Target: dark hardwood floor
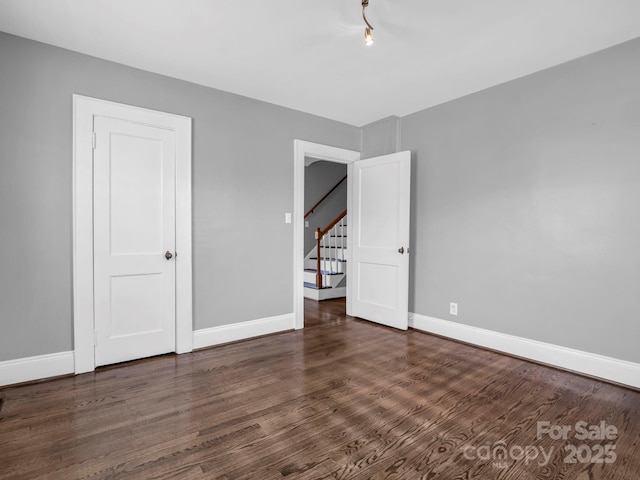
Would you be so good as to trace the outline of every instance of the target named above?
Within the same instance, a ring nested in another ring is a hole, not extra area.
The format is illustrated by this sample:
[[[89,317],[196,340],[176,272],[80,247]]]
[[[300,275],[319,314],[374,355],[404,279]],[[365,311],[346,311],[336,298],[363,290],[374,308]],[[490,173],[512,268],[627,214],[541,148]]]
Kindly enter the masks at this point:
[[[100,369],[95,373],[0,389],[4,403],[0,412],[0,479],[300,479],[493,479],[637,480],[640,476],[640,392],[505,356],[415,331],[397,331],[344,316],[344,301],[307,302],[307,328],[182,355],[171,355]],[[609,439],[579,439],[583,420],[588,425],[609,425]]]

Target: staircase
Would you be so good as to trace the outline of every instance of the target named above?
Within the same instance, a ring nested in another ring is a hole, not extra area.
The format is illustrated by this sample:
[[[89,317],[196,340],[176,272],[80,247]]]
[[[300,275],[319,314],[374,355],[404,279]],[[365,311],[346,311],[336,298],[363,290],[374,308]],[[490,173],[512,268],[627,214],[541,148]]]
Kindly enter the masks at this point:
[[[324,229],[316,230],[316,246],[306,256],[304,262],[304,296],[318,301],[346,296],[347,248],[347,211],[344,211]]]

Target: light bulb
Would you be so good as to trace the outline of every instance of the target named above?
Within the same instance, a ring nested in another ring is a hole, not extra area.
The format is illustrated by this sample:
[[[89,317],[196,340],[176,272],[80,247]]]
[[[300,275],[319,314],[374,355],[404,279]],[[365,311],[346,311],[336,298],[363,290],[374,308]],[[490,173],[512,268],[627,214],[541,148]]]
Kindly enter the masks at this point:
[[[374,40],[372,36],[371,29],[368,27],[366,27],[365,32],[365,44],[368,46],[372,45],[374,42]]]

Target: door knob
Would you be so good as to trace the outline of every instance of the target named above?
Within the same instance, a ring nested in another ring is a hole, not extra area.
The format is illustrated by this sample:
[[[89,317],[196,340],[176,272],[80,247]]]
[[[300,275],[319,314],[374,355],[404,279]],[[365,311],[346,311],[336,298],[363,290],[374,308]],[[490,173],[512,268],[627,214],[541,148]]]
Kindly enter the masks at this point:
[[[173,257],[173,255],[170,251],[166,251],[165,256],[166,259],[169,260]]]
[[[400,254],[404,254],[405,250],[404,247],[402,247],[398,249],[398,251]]]

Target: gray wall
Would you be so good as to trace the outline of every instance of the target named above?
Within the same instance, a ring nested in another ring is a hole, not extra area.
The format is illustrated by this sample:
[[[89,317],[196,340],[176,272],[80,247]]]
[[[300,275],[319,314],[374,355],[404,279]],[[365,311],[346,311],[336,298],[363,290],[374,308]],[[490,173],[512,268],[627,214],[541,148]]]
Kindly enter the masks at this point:
[[[401,119],[396,116],[391,116],[366,125],[361,128],[361,137],[360,144],[361,158],[363,159],[399,152],[401,145]]]
[[[325,161],[316,161],[305,168],[305,213],[312,207],[347,174],[347,165]],[[307,219],[310,227],[305,227],[304,249],[305,255],[316,246],[315,233],[318,227],[323,229],[347,208],[347,181],[345,180],[314,211]]]
[[[86,56],[2,33],[0,35],[0,361],[72,349],[72,185],[72,94],[79,94],[193,117],[193,195],[194,301],[195,329],[199,329],[288,313],[292,311],[292,226],[284,223],[284,213],[293,211],[293,138],[297,138],[349,149],[359,148],[359,129],[322,118]],[[264,256],[263,238],[268,240],[269,254]]]
[[[640,94],[640,39],[401,119],[399,129],[393,116],[360,129],[306,114],[89,57],[0,33],[0,361],[72,349],[71,274],[71,94],[76,93],[194,117],[194,307],[196,329],[288,313],[292,310],[292,230],[283,221],[283,212],[292,211],[294,138],[363,151],[363,158],[409,148],[413,153],[411,310],[417,313],[638,362],[640,259]],[[261,233],[269,239],[270,254],[263,259],[258,243]],[[448,316],[449,301],[459,302],[459,317]]]
[[[613,48],[402,118],[402,149],[413,151],[412,218],[412,272],[410,310],[417,313],[640,363],[640,320],[640,60],[640,38]],[[453,317],[448,314],[449,301],[459,302],[459,316]]]

